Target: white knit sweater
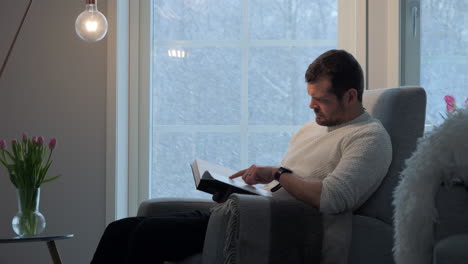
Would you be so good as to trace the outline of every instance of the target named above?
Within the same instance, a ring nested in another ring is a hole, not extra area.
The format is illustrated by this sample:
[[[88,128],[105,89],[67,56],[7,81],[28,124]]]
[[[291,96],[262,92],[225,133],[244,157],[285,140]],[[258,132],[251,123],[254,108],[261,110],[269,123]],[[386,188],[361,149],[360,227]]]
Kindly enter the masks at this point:
[[[281,165],[292,169],[297,175],[306,179],[322,181],[323,185],[320,201],[320,211],[324,213],[339,213],[356,209],[375,191],[386,174],[391,161],[392,151],[390,137],[380,122],[365,111],[362,115],[347,123],[332,127],[319,126],[313,121],[306,123],[292,138],[287,152],[282,160]],[[287,195],[287,191],[282,189],[273,195]]]

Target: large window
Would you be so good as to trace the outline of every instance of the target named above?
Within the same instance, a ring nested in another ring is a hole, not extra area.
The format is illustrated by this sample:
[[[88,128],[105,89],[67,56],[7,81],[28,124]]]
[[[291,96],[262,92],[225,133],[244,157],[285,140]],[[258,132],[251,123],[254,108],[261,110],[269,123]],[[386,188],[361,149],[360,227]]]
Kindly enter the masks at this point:
[[[337,1],[323,0],[231,0],[227,1],[211,0],[184,1],[179,0],[154,0],[152,4],[153,18],[152,24],[151,121],[151,184],[150,197],[209,197],[195,190],[189,164],[197,157],[238,170],[251,164],[274,165],[278,163],[285,152],[290,138],[300,125],[313,118],[313,113],[308,108],[309,98],[304,80],[304,73],[311,61],[323,52],[337,46]]]
[[[421,0],[421,85],[426,89],[427,95],[427,108],[426,123],[433,125],[439,125],[443,120],[440,113],[445,114],[445,104],[443,97],[448,94],[453,95],[456,99],[459,106],[463,105],[464,101],[468,96],[468,48],[468,19],[465,17],[468,12],[468,0],[462,0],[457,1],[447,0]]]

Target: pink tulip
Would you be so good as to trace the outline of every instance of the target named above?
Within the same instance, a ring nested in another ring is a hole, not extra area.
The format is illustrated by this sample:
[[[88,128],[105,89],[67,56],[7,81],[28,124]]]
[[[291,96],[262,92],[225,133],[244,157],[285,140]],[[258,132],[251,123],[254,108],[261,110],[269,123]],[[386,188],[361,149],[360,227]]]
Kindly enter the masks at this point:
[[[37,140],[38,140],[36,136],[33,136],[32,141],[32,143],[37,144]]]
[[[44,143],[44,138],[41,136],[39,136],[37,140],[38,145],[42,146]]]
[[[1,139],[0,142],[0,149],[5,149],[6,147],[6,141],[3,139]]]
[[[26,142],[28,138],[27,135],[27,133],[23,132],[22,137],[23,142]]]
[[[456,103],[455,102],[455,98],[451,95],[446,95],[444,98],[445,102],[448,104]]]
[[[49,143],[49,149],[53,150],[56,146],[57,140],[54,138],[52,138]]]
[[[444,99],[446,103],[446,108],[449,113],[452,113],[456,111],[456,105],[454,97],[450,95],[446,95],[444,98]]]
[[[13,144],[11,145],[17,144],[17,139],[12,139],[11,143]]]

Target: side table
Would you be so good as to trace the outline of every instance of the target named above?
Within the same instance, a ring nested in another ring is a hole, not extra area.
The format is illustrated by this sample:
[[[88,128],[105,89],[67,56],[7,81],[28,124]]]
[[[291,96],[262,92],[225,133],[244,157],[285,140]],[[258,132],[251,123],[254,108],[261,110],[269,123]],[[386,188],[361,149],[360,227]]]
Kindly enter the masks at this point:
[[[0,244],[3,243],[15,243],[34,242],[45,241],[47,244],[52,260],[54,264],[62,264],[62,262],[58,251],[55,242],[55,240],[59,240],[71,238],[75,235],[72,234],[64,234],[60,235],[44,235],[30,236],[18,237],[20,236],[9,238],[0,238]]]

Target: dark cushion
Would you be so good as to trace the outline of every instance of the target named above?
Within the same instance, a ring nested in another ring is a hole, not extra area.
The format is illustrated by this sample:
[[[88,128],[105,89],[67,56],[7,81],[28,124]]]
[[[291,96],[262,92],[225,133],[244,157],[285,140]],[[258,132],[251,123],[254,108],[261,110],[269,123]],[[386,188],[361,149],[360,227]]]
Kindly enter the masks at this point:
[[[468,263],[468,234],[460,234],[456,235],[450,236],[442,240],[437,243],[434,248],[433,255],[434,260],[433,261],[434,264],[463,264]]]

